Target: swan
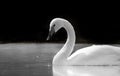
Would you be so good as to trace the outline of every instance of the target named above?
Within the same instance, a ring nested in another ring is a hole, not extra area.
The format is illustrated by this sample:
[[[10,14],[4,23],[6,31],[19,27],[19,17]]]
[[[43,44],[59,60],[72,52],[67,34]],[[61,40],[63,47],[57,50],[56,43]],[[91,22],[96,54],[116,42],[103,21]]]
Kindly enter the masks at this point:
[[[67,40],[66,42],[60,51],[54,56],[52,64],[55,65],[66,65],[70,66],[83,65],[120,65],[120,47],[109,45],[92,45],[88,47],[82,48],[76,51],[72,54],[72,52],[74,48],[76,38],[74,29],[70,22],[68,20],[61,18],[54,18],[50,23],[50,25],[48,37],[47,39],[49,40],[52,35],[57,32],[60,28],[64,28],[67,32]]]
[[[120,67],[116,66],[106,67],[107,66],[102,67],[96,66],[97,67],[91,66],[92,67],[78,66],[53,66],[52,68],[53,76],[120,76],[120,71],[119,73]]]

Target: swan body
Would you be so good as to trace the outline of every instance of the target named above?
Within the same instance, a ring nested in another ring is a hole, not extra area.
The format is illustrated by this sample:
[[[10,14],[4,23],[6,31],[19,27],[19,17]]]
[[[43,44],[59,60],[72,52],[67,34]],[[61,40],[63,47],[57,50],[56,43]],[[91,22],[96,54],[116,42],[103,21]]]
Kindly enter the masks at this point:
[[[118,66],[104,67],[99,67],[95,66],[97,67],[92,67],[78,66],[53,66],[52,68],[53,72],[53,76],[120,76],[120,71],[119,73],[120,67]]]
[[[78,50],[69,57],[68,56],[67,61],[68,61],[70,62],[66,64],[73,65],[120,65],[120,51],[119,53],[120,48],[114,46],[106,45],[94,45],[92,46],[91,46],[81,49]]]
[[[59,52],[54,56],[53,61],[53,65],[120,65],[120,47],[113,46],[109,45],[93,45],[88,47],[82,48],[78,50],[72,54],[71,54],[74,48],[76,38],[75,37],[75,32],[73,27],[70,22],[64,19],[60,18],[56,18],[52,20],[50,24],[49,34],[48,39],[51,35],[52,36],[53,33],[58,31],[59,29],[63,27],[67,32],[68,37],[66,42],[65,44]]]

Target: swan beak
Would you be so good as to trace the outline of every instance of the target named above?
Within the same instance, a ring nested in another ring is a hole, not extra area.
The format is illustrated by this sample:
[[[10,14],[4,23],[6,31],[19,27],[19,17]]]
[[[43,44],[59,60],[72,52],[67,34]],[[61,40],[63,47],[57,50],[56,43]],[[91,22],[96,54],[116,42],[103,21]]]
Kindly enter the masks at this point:
[[[49,31],[49,33],[47,39],[48,40],[50,40],[51,36]]]
[[[51,40],[50,39],[53,35],[55,32],[54,28],[52,28],[49,32],[47,39],[47,40]]]

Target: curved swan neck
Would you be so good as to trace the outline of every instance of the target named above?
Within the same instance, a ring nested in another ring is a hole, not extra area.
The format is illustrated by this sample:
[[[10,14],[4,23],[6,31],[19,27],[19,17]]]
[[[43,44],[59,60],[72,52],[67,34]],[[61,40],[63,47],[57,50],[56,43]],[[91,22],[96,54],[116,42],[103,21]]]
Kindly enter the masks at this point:
[[[61,20],[64,22],[63,29],[64,27],[67,32],[67,40],[65,44],[62,48],[55,56],[53,60],[53,63],[56,64],[60,64],[61,65],[66,63],[67,61],[68,56],[69,57],[72,52],[74,47],[76,37],[75,39],[75,33],[74,29],[71,24],[72,23],[70,23],[66,20]]]
[[[75,37],[75,33],[74,29],[71,24],[67,21],[64,26],[65,30],[66,28],[67,34],[67,40],[64,46],[63,45],[63,49],[66,48],[65,50],[68,54],[67,58],[69,56],[73,50],[75,43],[76,38]]]

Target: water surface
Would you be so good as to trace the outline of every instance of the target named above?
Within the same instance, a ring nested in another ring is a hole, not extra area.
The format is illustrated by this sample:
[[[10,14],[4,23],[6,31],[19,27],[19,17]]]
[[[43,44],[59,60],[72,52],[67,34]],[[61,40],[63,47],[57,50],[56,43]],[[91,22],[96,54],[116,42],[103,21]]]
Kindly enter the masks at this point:
[[[120,76],[120,66],[98,66],[100,67],[94,66],[88,66],[90,67],[84,66],[65,66],[52,66],[52,60],[53,56],[57,53],[62,46],[64,44],[46,44],[48,43],[40,44],[30,44],[19,43],[15,44],[0,44],[0,76]],[[78,44],[75,46],[75,50],[79,48],[85,47],[90,45],[92,44]],[[120,46],[120,45],[116,45],[116,46]]]

